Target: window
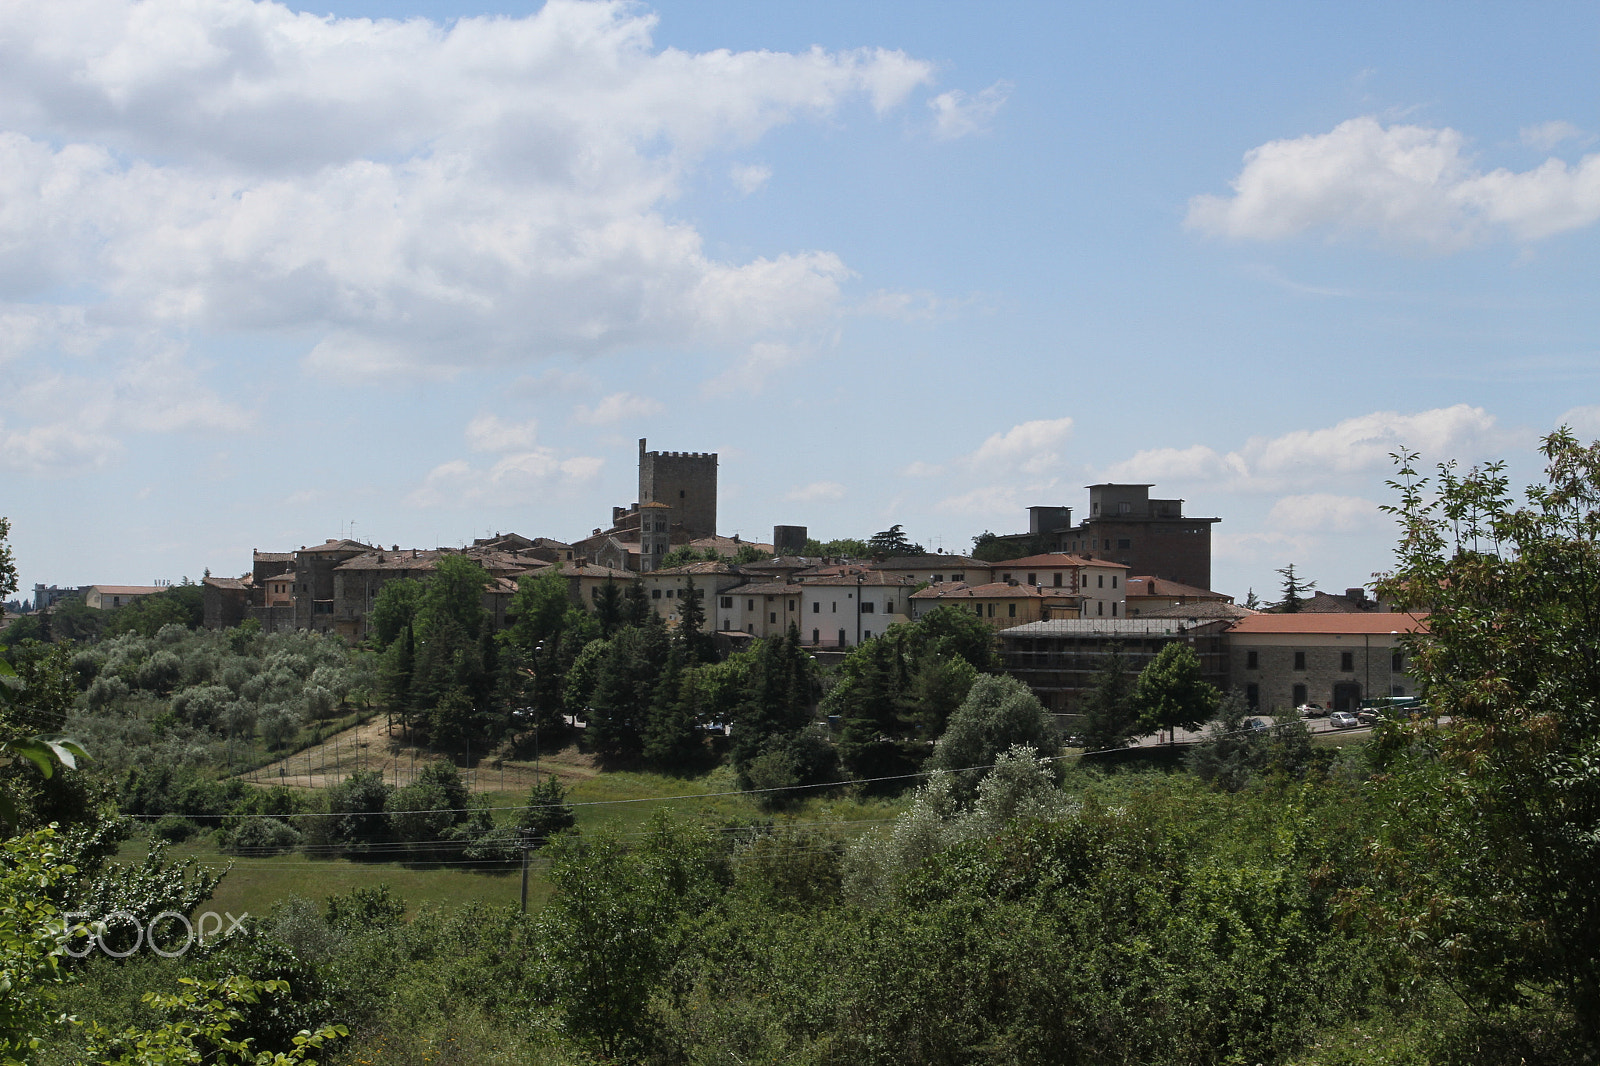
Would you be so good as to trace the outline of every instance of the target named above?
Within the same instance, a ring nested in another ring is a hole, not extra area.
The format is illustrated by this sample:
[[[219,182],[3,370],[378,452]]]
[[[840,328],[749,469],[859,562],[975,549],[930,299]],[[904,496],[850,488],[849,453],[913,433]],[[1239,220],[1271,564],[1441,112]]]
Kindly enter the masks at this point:
[[[1349,651],[1345,651],[1341,653],[1341,659],[1340,670],[1351,673],[1354,669],[1353,652]]]
[[[1118,505],[1118,514],[1130,514],[1132,511],[1132,504],[1129,502],[1120,502]]]
[[[723,596],[720,601],[720,607],[727,609],[732,609],[734,602],[733,597],[729,596]]]
[[[1114,589],[1118,587],[1118,575],[1112,575],[1111,580],[1111,587]]]
[[[1017,604],[1013,602],[1008,604],[1008,617],[1016,618],[1017,613]]]
[[[1391,688],[1391,696],[1404,697],[1406,694],[1404,685],[1393,685]]]
[[[820,645],[820,631],[814,628],[812,632],[812,645]]]
[[[1246,699],[1248,708],[1253,711],[1258,710],[1260,705],[1260,685],[1255,683],[1251,683],[1246,685]]]
[[[1105,583],[1105,574],[1101,574],[1097,576],[1097,587],[1103,588]]]
[[[860,606],[861,612],[865,614],[874,613],[875,607],[874,603],[863,600]]]
[[[1293,667],[1296,670],[1302,671],[1306,669],[1306,653],[1303,651],[1295,651]],[[1296,704],[1304,703],[1305,699],[1299,699]]]
[[[833,600],[831,607],[833,613],[837,613],[837,602]]]
[[[1403,653],[1397,651],[1391,654],[1391,672],[1403,672],[1404,668]]]
[[[1096,606],[1097,609],[1096,614],[1103,617],[1104,611],[1104,601],[1097,601]]]
[[[820,613],[820,601],[813,601],[813,613],[815,614]]]
[[[1063,584],[1063,575],[1059,572],[1054,573],[1053,587],[1060,588]]]
[[[747,623],[747,632],[753,634],[754,630],[753,623]]]
[[[1308,702],[1308,693],[1307,686],[1303,684],[1297,684],[1292,687],[1292,697],[1291,702],[1296,707],[1301,706]]]
[[[1117,540],[1117,547],[1120,549],[1131,549],[1131,539],[1125,538]]]
[[[777,622],[777,616],[776,612],[769,612],[769,623],[774,624]]]
[[[791,612],[795,610],[795,601],[791,599],[788,602],[787,606],[787,610]]]
[[[1112,609],[1112,616],[1115,617],[1118,615],[1118,603],[1114,600],[1111,605]]]
[[[1246,668],[1252,670],[1259,669],[1259,653],[1255,650],[1251,650],[1246,653]]]
[[[673,599],[675,595],[675,590],[670,588],[665,591],[665,597],[668,599]]]
[[[951,573],[951,581],[964,581],[964,573]]]
[[[1003,573],[1001,579],[1004,582],[1009,582],[1013,576],[1010,573]]]
[[[1036,573],[1029,573],[1027,576],[1027,584],[1032,585],[1037,585],[1038,583]]]
[[[995,617],[995,604],[991,603],[987,607],[987,611],[988,617]]]
[[[680,499],[686,498],[686,490],[680,490],[679,495]]]
[[[755,607],[755,603],[754,599],[747,599],[747,610],[753,611]]]
[[[869,630],[863,630],[863,640],[872,638],[872,632]]]
[[[940,574],[933,574],[931,579],[933,583],[943,583],[943,576]]]
[[[662,599],[662,592],[659,588],[652,590],[652,599]]]
[[[973,606],[976,615],[982,618],[983,610],[982,605],[975,602]]]

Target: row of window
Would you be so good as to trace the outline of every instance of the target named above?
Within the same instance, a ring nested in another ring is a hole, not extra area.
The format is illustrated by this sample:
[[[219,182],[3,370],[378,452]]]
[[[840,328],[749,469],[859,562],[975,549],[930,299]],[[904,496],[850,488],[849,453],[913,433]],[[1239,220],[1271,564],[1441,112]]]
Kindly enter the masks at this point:
[[[1355,668],[1353,651],[1341,651],[1340,656],[1340,671],[1353,672]],[[1390,668],[1392,672],[1404,672],[1404,657],[1402,652],[1395,651],[1391,655],[1391,663]],[[1259,651],[1250,649],[1246,654],[1246,669],[1255,670],[1260,668]],[[1293,656],[1293,669],[1300,671],[1307,669],[1305,651],[1294,651]]]

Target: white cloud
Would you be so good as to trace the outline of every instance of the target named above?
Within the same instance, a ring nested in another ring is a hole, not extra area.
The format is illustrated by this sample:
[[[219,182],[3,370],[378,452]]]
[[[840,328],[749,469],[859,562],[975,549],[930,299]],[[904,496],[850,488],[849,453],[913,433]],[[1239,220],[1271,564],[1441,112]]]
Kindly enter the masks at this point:
[[[230,436],[254,428],[255,414],[203,385],[200,370],[180,349],[169,347],[121,353],[112,359],[87,341],[77,350],[70,329],[48,355],[64,347],[87,363],[88,373],[76,374],[47,358],[46,369],[37,369],[0,395],[0,466],[39,476],[68,476],[104,467],[122,452],[124,435],[182,433]],[[27,344],[25,354],[52,345]]]
[[[730,168],[730,179],[743,195],[751,195],[765,187],[772,175],[771,167],[758,164],[747,165],[735,165]]]
[[[652,398],[625,393],[616,393],[604,397],[592,409],[585,405],[577,405],[573,415],[574,421],[594,425],[609,425],[628,420],[650,417],[661,412],[664,408],[660,402]]]
[[[1405,450],[1420,452],[1426,461],[1450,458],[1477,458],[1510,442],[1509,436],[1497,426],[1495,417],[1482,408],[1462,404],[1407,414],[1387,410],[1349,418],[1327,427],[1291,431],[1276,437],[1252,437],[1234,450],[1220,452],[1207,445],[1146,450],[1107,468],[1101,476],[1112,481],[1193,481],[1217,483],[1239,491],[1276,492],[1295,484],[1389,468],[1392,454]]]
[[[789,345],[773,342],[756,343],[736,358],[731,366],[721,374],[703,384],[702,392],[709,397],[721,397],[756,394],[763,391],[769,379],[795,361],[798,355]]]
[[[476,467],[464,460],[453,460],[436,466],[406,498],[406,503],[416,508],[442,508],[529,503],[539,500],[551,487],[592,481],[603,466],[603,459],[583,456],[560,458],[548,447],[505,455],[488,468]]]
[[[1561,120],[1555,120],[1524,127],[1520,132],[1522,143],[1540,150],[1549,151],[1568,140],[1587,142],[1592,140],[1583,130],[1571,123]]]
[[[784,499],[793,502],[814,502],[843,499],[846,489],[841,483],[829,481],[821,481],[812,483],[792,490],[785,494]]]
[[[1323,493],[1284,496],[1274,504],[1267,517],[1268,524],[1277,529],[1296,533],[1343,533],[1366,532],[1383,525],[1385,517],[1375,502],[1364,498]]]
[[[827,118],[857,98],[886,113],[933,80],[929,63],[886,49],[690,53],[653,44],[654,17],[630,3],[552,0],[531,16],[464,18],[448,23],[314,17],[271,2],[67,0],[0,6],[0,301],[28,304],[71,286],[100,319],[133,330],[307,331],[313,336],[307,367],[337,377],[446,376],[480,365],[605,352],[644,344],[746,347],[836,316],[846,266],[828,251],[797,251],[739,263],[709,256],[696,229],[661,212],[708,153],[747,146],[781,124]],[[749,192],[766,179],[764,167],[745,166],[735,178]]]
[[[932,464],[919,460],[915,460],[900,470],[902,476],[923,478],[937,476],[943,473],[944,467],[939,464]]]
[[[466,427],[465,436],[470,448],[475,451],[499,452],[532,448],[537,437],[537,420],[516,423],[504,421],[494,414],[484,414],[474,418]]]
[[[978,516],[990,522],[1001,522],[1008,517],[1015,518],[1022,514],[1024,507],[1019,501],[1019,491],[1012,487],[988,485],[945,498],[933,505],[937,511],[961,515]]]
[[[1590,440],[1600,438],[1600,405],[1586,405],[1572,408],[1566,411],[1554,421],[1556,426],[1566,426],[1572,429],[1573,433],[1581,439]]]
[[[1231,196],[1200,195],[1191,199],[1186,224],[1196,230],[1239,239],[1278,240],[1310,230],[1324,230],[1335,236],[1368,232],[1387,242],[1438,252],[1455,251],[1498,235],[1531,242],[1600,221],[1600,154],[1587,156],[1573,166],[1553,157],[1530,171],[1478,171],[1465,152],[1466,139],[1458,131],[1406,125],[1385,126],[1371,116],[1345,121],[1328,133],[1269,142],[1247,152]]]
[[[1062,461],[1057,449],[1072,435],[1073,418],[1065,417],[1051,420],[1035,420],[1019,424],[1006,431],[992,435],[966,460],[973,466],[996,466],[1031,474],[1047,474]]]
[[[1002,80],[972,96],[959,89],[951,90],[937,95],[928,101],[928,106],[934,111],[935,135],[942,139],[954,139],[987,130],[993,119],[1010,95],[1011,85]]]

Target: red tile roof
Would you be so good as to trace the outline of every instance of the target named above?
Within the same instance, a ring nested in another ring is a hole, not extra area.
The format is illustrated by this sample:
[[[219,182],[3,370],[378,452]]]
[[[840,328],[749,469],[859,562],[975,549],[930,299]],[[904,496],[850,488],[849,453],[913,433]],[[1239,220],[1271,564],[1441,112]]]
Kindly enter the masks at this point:
[[[1298,613],[1260,613],[1238,620],[1229,631],[1236,634],[1300,634],[1383,635],[1426,630],[1426,617],[1402,613],[1312,614]]]
[[[1132,569],[1127,565],[1104,559],[1093,559],[1066,553],[1048,553],[986,564],[993,570],[1009,569],[1013,570],[1031,567],[1038,569],[1092,566],[1096,567],[1118,569]]]

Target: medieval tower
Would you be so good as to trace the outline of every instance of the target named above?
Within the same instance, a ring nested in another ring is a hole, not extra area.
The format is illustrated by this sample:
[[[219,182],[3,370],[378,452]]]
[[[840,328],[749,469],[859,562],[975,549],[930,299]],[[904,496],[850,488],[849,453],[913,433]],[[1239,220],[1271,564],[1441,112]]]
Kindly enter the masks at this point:
[[[639,468],[638,503],[641,508],[648,503],[663,504],[670,508],[671,521],[692,539],[716,535],[718,458],[716,453],[660,452],[646,450],[646,438],[639,439]]]

